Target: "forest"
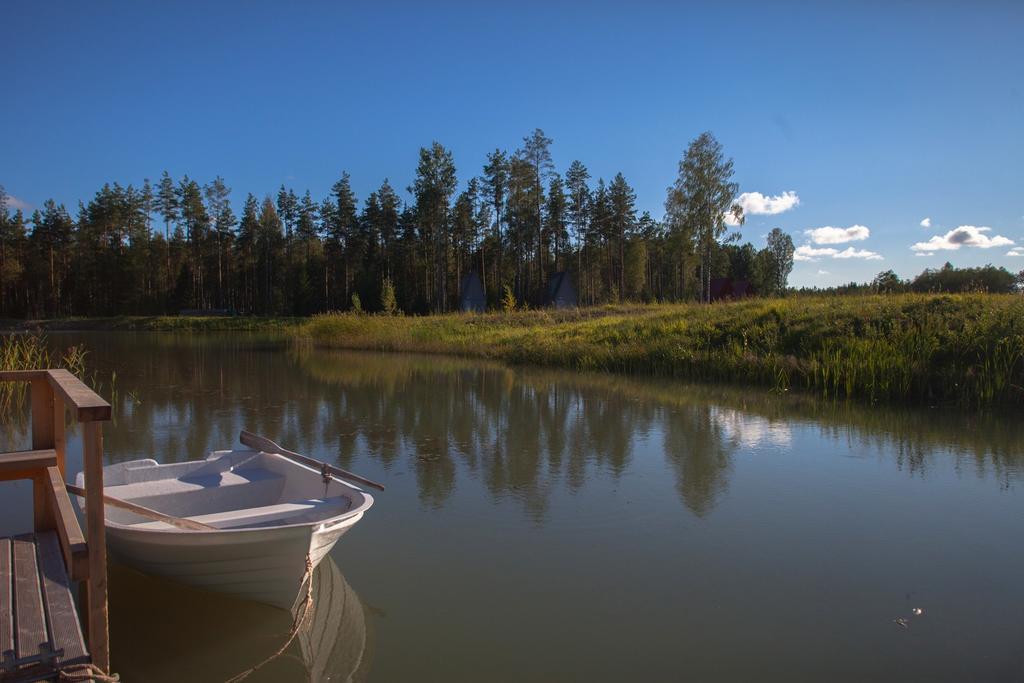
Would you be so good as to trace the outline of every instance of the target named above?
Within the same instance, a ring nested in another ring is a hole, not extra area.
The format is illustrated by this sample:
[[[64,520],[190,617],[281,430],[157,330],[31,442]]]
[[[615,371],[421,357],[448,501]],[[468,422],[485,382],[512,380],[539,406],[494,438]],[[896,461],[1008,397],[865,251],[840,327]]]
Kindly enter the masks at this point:
[[[413,183],[403,193],[386,179],[364,199],[355,196],[349,174],[342,172],[325,198],[281,186],[275,197],[248,193],[236,215],[232,190],[221,176],[203,184],[187,175],[175,179],[165,171],[155,183],[146,178],[140,187],[109,182],[73,211],[51,199],[29,215],[11,209],[0,187],[0,316],[7,318],[176,314],[184,310],[219,310],[258,315],[307,315],[319,312],[355,310],[418,313],[457,310],[461,278],[473,271],[482,279],[490,307],[542,305],[547,280],[555,272],[569,271],[583,305],[628,301],[689,301],[709,298],[711,277],[727,276],[750,281],[758,294],[781,294],[792,266],[793,240],[777,228],[768,236],[768,247],[758,250],[728,229],[725,218],[729,212],[742,224],[732,163],[710,132],[697,137],[682,156],[677,177],[667,191],[663,220],[636,211],[634,191],[623,174],[595,180],[579,159],[559,174],[551,159],[552,140],[537,128],[512,152],[495,148],[476,172],[460,182],[452,153],[437,141],[419,150]]]

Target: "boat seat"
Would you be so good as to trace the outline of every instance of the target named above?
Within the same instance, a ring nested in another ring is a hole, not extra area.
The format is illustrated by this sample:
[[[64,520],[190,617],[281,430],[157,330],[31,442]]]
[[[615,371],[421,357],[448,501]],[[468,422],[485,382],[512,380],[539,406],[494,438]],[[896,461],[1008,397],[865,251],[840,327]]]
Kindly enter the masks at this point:
[[[229,510],[221,512],[189,516],[188,519],[210,525],[222,529],[259,527],[312,522],[341,514],[351,508],[351,500],[343,496],[337,496],[324,499],[312,499],[293,501],[263,506]],[[173,529],[176,528],[161,521],[149,521],[143,523],[133,524],[131,528],[148,530]]]
[[[144,481],[105,487],[106,494],[119,499],[126,500],[176,516],[183,516],[185,512],[199,513],[214,512],[225,507],[251,506],[255,500],[277,500],[285,486],[285,476],[260,468],[253,468],[164,479],[155,481]],[[125,521],[135,518],[134,514],[108,510],[110,518]]]

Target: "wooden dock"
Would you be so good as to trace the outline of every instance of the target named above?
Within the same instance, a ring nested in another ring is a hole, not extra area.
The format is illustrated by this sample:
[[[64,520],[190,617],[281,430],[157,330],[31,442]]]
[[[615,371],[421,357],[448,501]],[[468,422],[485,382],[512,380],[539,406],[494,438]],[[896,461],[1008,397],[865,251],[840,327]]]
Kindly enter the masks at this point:
[[[100,681],[109,673],[106,555],[102,471],[102,422],[110,420],[111,406],[67,370],[33,370],[25,371],[0,371],[0,381],[30,382],[32,450],[0,454],[0,481],[24,479],[33,481],[34,532],[0,540],[0,683],[57,680],[62,672],[87,677],[90,672]],[[68,413],[82,425],[87,537],[83,534],[66,489],[65,454],[65,422]],[[71,593],[71,581],[81,582],[80,603],[85,619],[80,618]]]

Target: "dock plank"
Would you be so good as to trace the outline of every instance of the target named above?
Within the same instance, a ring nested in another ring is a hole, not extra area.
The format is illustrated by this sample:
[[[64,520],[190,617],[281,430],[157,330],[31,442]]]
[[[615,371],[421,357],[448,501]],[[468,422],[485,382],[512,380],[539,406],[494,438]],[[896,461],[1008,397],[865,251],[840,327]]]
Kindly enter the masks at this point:
[[[0,539],[0,681],[23,682],[55,679],[58,671],[71,666],[91,663],[91,659],[74,601],[58,535],[53,530]]]
[[[12,583],[11,541],[7,538],[0,538],[0,671],[4,670],[6,662],[15,660],[13,636],[13,606]]]
[[[74,605],[68,577],[64,567],[59,539],[54,532],[41,532],[36,535],[37,539],[38,564],[44,604],[51,636],[53,650],[63,651],[58,660],[61,666],[73,664],[87,663],[89,659],[82,630]]]
[[[35,657],[47,651],[49,642],[47,637],[43,603],[40,592],[35,543],[32,535],[13,537],[14,612],[16,633],[15,642],[16,657],[20,660]]]

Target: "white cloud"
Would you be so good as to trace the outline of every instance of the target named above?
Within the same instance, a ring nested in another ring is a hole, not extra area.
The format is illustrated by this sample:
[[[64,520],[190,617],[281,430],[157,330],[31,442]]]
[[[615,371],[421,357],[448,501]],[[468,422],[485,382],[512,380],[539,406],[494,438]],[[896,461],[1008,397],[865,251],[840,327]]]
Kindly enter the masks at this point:
[[[736,201],[743,209],[744,216],[755,215],[776,215],[792,209],[799,205],[800,200],[795,191],[785,191],[781,194],[776,196],[768,196],[758,192],[747,192],[740,194]],[[727,213],[725,219],[726,224],[733,226],[738,225],[731,213]]]
[[[1020,257],[1024,257],[1024,247],[1016,247],[1007,252],[1006,256]]]
[[[833,258],[840,259],[850,259],[852,258],[870,260],[884,260],[880,254],[864,249],[859,250],[849,246],[848,248],[833,255]]]
[[[931,228],[932,224],[931,219],[930,217],[926,217],[920,221],[919,225],[924,228]]]
[[[31,209],[32,205],[12,195],[7,195],[7,205],[9,209],[26,211]]]
[[[824,269],[820,269],[817,271],[817,275],[820,276],[826,275],[830,274],[829,271],[823,270]]]
[[[808,245],[802,245],[794,250],[794,261],[817,261],[819,257],[833,256],[839,251],[833,248],[815,248]]]
[[[847,228],[843,228],[828,226],[807,230],[804,231],[811,239],[815,244],[839,244],[854,241],[861,241],[867,239],[870,235],[870,229],[861,225],[854,225]]]
[[[829,247],[817,248],[806,244],[796,248],[794,255],[794,261],[803,261],[814,262],[823,257],[827,257],[835,259],[850,259],[883,260],[883,257],[878,253],[863,249],[857,249],[850,247],[842,251]]]
[[[931,237],[928,241],[916,243],[910,247],[914,252],[933,252],[941,250],[957,250],[962,246],[981,248],[988,248],[1014,245],[1013,241],[1000,235],[990,236],[983,234],[991,231],[991,227],[980,227],[965,225],[951,230],[944,235]]]

